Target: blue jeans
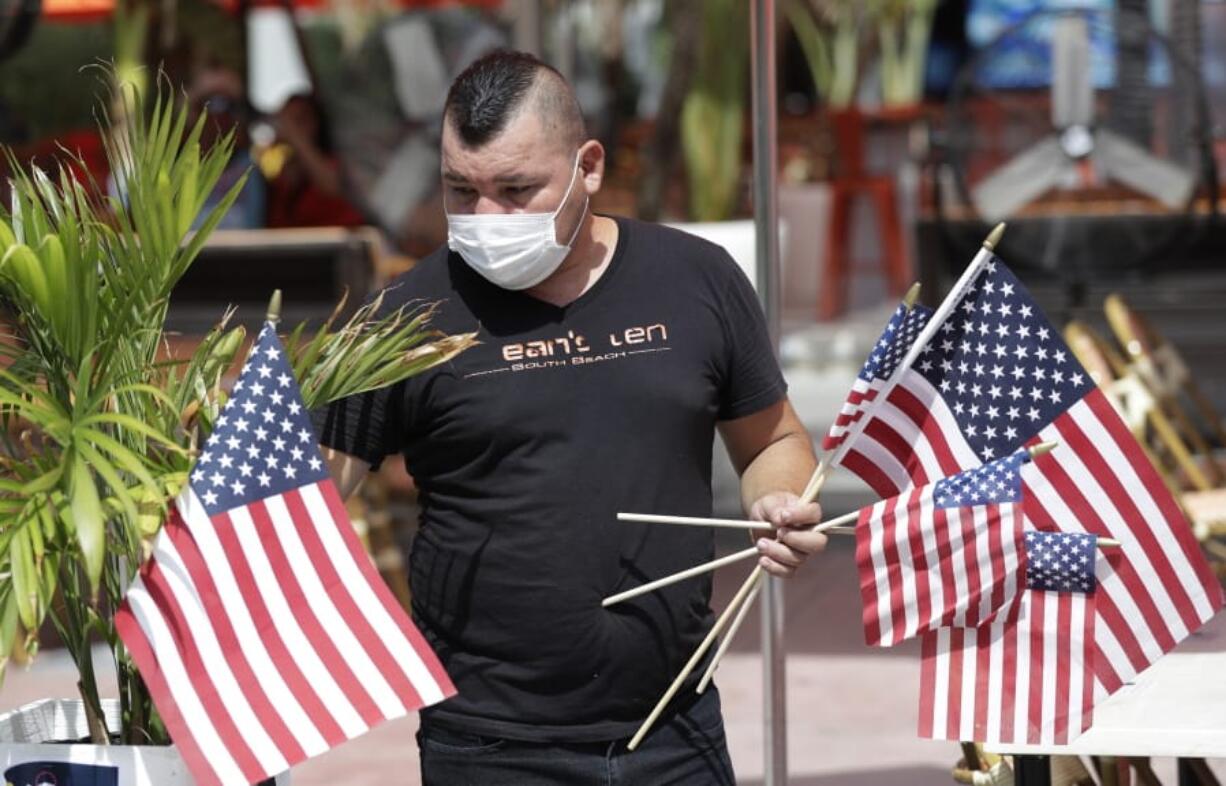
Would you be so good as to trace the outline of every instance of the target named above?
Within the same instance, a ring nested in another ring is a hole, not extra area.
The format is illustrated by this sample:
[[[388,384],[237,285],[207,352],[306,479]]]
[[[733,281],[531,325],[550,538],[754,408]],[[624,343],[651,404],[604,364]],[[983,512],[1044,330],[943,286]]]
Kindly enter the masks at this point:
[[[731,786],[735,781],[726,745],[718,693],[712,686],[689,708],[658,722],[634,752],[626,751],[626,739],[587,743],[550,743],[518,741],[468,733],[424,721],[417,737],[420,751],[423,786],[665,786]]]

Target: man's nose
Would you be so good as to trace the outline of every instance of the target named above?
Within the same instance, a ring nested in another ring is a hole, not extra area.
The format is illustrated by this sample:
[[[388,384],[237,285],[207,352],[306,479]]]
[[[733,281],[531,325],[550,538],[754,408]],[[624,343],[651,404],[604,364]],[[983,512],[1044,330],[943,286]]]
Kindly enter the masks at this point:
[[[473,214],[502,214],[511,212],[508,206],[489,196],[479,195],[474,205]]]

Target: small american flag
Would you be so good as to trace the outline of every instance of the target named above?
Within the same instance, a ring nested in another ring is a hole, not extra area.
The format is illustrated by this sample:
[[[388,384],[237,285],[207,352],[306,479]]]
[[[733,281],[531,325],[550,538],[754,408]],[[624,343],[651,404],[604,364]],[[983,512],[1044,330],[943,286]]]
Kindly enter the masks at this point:
[[[890,646],[918,634],[945,626],[972,627],[988,622],[1013,605],[1021,588],[1020,560],[1022,532],[1020,466],[1029,459],[1024,450],[1006,457],[912,490],[862,510],[858,524],[856,553],[863,604],[863,619],[866,644]]]
[[[839,413],[822,443],[822,450],[834,450],[843,442],[850,427],[860,419],[865,408],[873,401],[930,317],[932,310],[922,306],[915,306],[910,309],[904,304],[900,304],[889,320],[858,375]]]
[[[359,542],[322,459],[293,375],[273,326],[265,324],[191,475],[118,613],[115,623],[174,741],[197,782],[204,784],[249,784],[265,779],[388,720],[444,699],[455,692],[440,663],[378,575]]]
[[[1095,607],[1096,536],[1090,534],[1029,531],[1024,532],[1026,585],[1016,614],[975,630],[944,629],[924,640],[920,700],[920,735],[942,739],[973,740],[998,744],[1065,744],[1090,727],[1093,706]]]
[[[1100,565],[1093,634],[1094,699],[1114,692],[1212,617],[1222,604],[1222,592],[1176,502],[1131,433],[1011,271],[998,258],[986,253],[974,263],[966,286],[951,293],[915,344],[910,361],[902,363],[834,460],[859,475],[885,496],[952,474],[1039,442],[1057,442],[1057,448],[1022,467],[1023,513],[1027,529],[1092,533],[1122,541]],[[852,463],[850,447],[864,460]]]

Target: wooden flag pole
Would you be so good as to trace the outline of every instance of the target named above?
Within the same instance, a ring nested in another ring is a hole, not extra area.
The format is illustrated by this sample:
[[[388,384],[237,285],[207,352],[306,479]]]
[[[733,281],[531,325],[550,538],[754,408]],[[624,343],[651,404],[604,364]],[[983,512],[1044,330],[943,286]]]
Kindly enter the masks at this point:
[[[759,564],[751,572],[715,623],[710,631],[649,714],[628,744],[627,750],[634,751],[659,717],[668,703],[676,693],[718,636],[751,593],[759,586],[764,571]],[[827,473],[827,466],[823,460],[815,469],[801,497],[801,502],[806,504],[815,500],[824,484]]]
[[[602,606],[607,607],[689,578],[754,556],[760,553],[756,545],[746,549],[690,568],[606,598],[602,602]],[[853,521],[860,515],[858,510],[805,529],[814,532],[822,532]],[[671,519],[668,523],[690,524],[682,517],[660,517]],[[758,529],[763,527],[762,522],[744,522],[752,525],[756,524]]]
[[[749,530],[768,530],[773,528],[770,523],[750,520],[673,516],[648,514],[618,513],[618,520],[634,522],[656,523],[689,526],[705,526]],[[855,535],[855,527],[847,525],[860,513],[856,511],[821,523],[830,526],[820,530],[828,534],[845,535]],[[1098,545],[1105,547],[1118,546],[1120,541],[1110,538],[1098,538]]]
[[[716,621],[712,628],[661,698],[628,744],[627,749],[631,751],[635,750],[685,680],[727,624],[732,613],[756,586],[756,579],[762,570],[758,566],[730,602],[728,607]]]
[[[710,683],[719,664],[759,594],[762,587],[762,581],[755,581],[751,586],[751,590],[744,600],[724,635],[720,645],[707,668],[696,689],[697,693],[702,693]]]
[[[618,513],[616,518],[621,521],[666,524],[686,526],[704,526],[748,530],[776,530],[772,523],[745,519],[730,519],[630,513]],[[819,527],[828,524],[835,525],[854,520],[855,513],[820,523]]]
[[[746,549],[687,569],[608,597],[602,601],[602,606],[607,607],[689,578],[751,557],[759,553],[757,546]],[[771,529],[770,523],[741,520],[672,516],[652,514],[618,513],[618,520],[684,525],[714,526],[747,529]],[[822,522],[808,529],[814,532],[824,532],[853,522],[859,517],[859,510]],[[1043,442],[1026,449],[1031,459],[1046,454],[1058,445],[1054,442]],[[1108,543],[1104,538],[1101,545],[1119,545]],[[819,465],[818,471],[824,473],[824,465]],[[802,501],[813,501],[802,496]],[[809,487],[815,485],[811,479]]]

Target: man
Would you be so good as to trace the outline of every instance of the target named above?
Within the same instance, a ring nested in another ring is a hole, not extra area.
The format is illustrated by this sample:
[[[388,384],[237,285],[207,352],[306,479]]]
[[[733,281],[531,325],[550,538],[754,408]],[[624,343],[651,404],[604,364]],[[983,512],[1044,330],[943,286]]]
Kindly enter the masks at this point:
[[[784,577],[826,542],[822,535],[795,529],[818,521],[819,507],[797,500],[815,465],[810,439],[792,409],[752,287],[723,250],[679,231],[592,214],[588,200],[600,189],[605,150],[586,136],[575,97],[561,76],[529,55],[500,51],[475,62],[451,87],[444,118],[442,168],[450,247],[430,255],[391,287],[385,302],[444,301],[437,326],[451,333],[479,328],[481,343],[448,365],[388,389],[333,404],[322,431],[334,473],[345,493],[386,456],[401,452],[420,490],[423,513],[409,561],[414,615],[457,686],[459,696],[423,713],[419,740],[426,784],[732,783],[716,690],[685,691],[633,754],[624,745],[711,626],[710,577],[696,578],[604,610],[601,598],[712,558],[714,536],[706,529],[618,523],[618,510],[710,516],[712,441],[717,427],[741,476],[743,503],[753,518],[784,526],[779,537],[758,540],[764,569]]]

